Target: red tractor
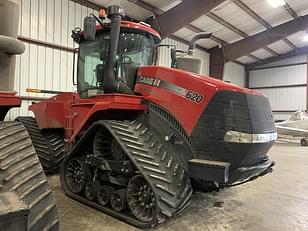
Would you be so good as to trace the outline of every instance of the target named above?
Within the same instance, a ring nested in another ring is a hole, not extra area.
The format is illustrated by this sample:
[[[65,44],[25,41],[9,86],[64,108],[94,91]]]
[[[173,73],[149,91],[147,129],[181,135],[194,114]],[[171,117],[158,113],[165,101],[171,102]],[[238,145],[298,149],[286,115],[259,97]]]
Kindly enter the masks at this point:
[[[184,70],[194,70],[199,68],[199,61],[190,56],[177,58],[173,49],[172,56],[173,68],[158,66],[153,64],[161,38],[158,32],[145,25],[121,20],[124,14],[122,7],[111,5],[108,9],[109,24],[94,16],[85,18],[85,31],[75,30],[72,36],[75,41],[79,43],[78,64],[77,68],[78,92],[64,92],[30,106],[35,118],[18,118],[29,130],[42,161],[45,168],[55,170],[61,161],[60,179],[64,190],[68,196],[141,228],[152,227],[181,212],[189,205],[193,189],[191,182],[201,185],[209,185],[221,188],[247,182],[270,172],[274,163],[266,155],[276,138],[276,131],[268,98],[257,92]],[[188,54],[193,54],[196,39],[210,37],[208,32],[194,38],[190,45]]]

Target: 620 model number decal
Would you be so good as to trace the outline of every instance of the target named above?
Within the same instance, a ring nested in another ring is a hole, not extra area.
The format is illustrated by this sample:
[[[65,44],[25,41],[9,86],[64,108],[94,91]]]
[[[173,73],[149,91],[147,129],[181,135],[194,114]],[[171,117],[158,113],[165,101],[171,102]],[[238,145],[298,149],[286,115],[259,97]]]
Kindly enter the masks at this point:
[[[154,87],[156,87],[170,91],[179,95],[182,97],[184,97],[189,100],[193,102],[198,104],[202,102],[204,98],[204,96],[203,95],[193,91],[187,89],[169,82],[160,79],[156,77],[138,76],[137,81],[137,83],[148,85]]]
[[[187,95],[186,93],[186,98],[196,103],[198,103],[202,102],[203,98],[204,98],[203,95],[200,94],[196,92],[190,91],[188,91]]]

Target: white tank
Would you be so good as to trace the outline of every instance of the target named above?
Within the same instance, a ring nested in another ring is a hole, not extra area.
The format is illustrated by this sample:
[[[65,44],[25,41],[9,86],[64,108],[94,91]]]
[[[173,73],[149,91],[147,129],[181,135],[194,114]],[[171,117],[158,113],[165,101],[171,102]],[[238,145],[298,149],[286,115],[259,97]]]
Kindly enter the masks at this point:
[[[176,64],[176,68],[179,69],[192,72],[197,74],[201,74],[202,60],[198,58],[191,56],[183,56],[185,57],[181,57],[177,58]]]
[[[24,44],[17,39],[18,28],[19,18],[19,6],[17,2],[13,0],[0,0],[0,13],[1,17],[0,30],[0,91],[13,91],[14,87],[15,71],[15,55],[21,54],[24,52],[25,48]]]

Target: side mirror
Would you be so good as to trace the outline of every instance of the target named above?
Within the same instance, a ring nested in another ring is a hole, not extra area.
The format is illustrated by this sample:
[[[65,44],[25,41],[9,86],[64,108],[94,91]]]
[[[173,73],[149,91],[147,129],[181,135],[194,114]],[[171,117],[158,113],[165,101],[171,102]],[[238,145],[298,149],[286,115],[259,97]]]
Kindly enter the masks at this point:
[[[91,41],[95,40],[96,30],[96,19],[93,17],[88,16],[84,18],[84,39],[87,40]]]

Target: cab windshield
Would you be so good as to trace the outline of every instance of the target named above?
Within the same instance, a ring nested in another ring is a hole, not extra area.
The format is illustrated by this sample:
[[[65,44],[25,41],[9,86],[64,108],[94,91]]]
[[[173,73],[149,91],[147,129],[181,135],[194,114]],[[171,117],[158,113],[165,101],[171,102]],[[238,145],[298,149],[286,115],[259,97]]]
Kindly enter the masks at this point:
[[[103,72],[108,58],[109,36],[108,32],[98,34],[95,41],[85,41],[81,42],[79,47],[78,68],[78,91],[86,97],[88,94],[89,90],[95,90],[96,94],[103,93]],[[152,35],[146,34],[121,32],[120,34],[117,55],[117,61],[115,67],[116,78],[120,79],[127,83],[129,86],[134,84],[137,68],[144,65],[150,65],[153,63],[154,49],[155,44]]]

